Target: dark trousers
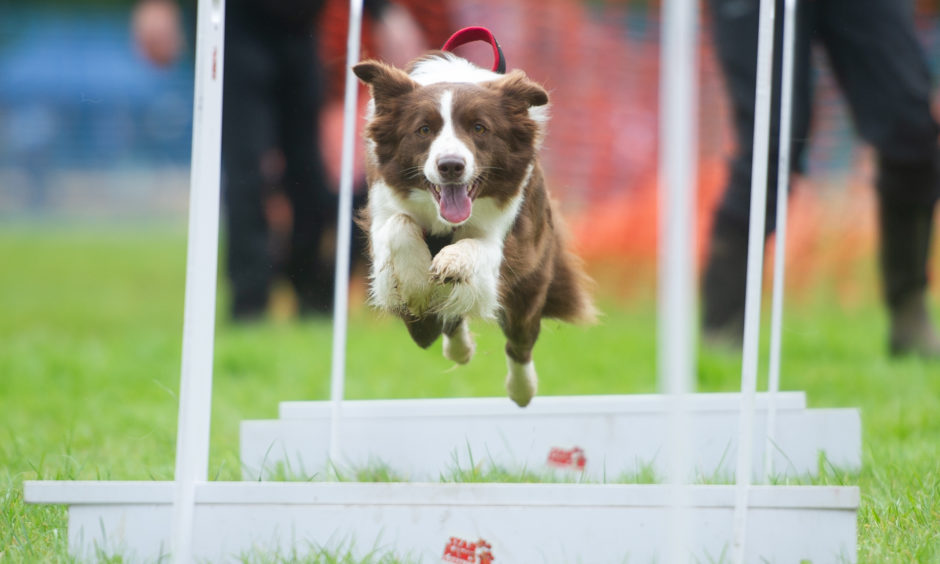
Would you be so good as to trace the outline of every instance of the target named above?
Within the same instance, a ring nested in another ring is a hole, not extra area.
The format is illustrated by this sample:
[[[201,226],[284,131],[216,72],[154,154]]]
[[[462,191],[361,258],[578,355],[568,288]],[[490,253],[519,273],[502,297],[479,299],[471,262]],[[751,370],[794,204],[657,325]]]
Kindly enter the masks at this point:
[[[813,91],[810,47],[817,41],[823,46],[860,136],[876,150],[879,163],[877,186],[881,198],[900,204],[931,205],[938,196],[937,147],[938,127],[930,112],[930,77],[924,54],[915,36],[911,3],[904,0],[800,0],[795,45],[794,86],[791,159],[795,171],[803,170],[807,142],[810,136]],[[737,145],[732,161],[730,179],[715,221],[735,223],[746,232],[749,213],[759,7],[759,0],[709,0],[716,48],[732,104]],[[778,0],[775,36],[774,87],[772,99],[773,115],[769,161],[768,233],[774,229],[776,179],[783,8]]]
[[[319,252],[324,229],[335,222],[336,198],[328,188],[318,140],[322,84],[315,45],[308,33],[294,33],[231,15],[226,22],[222,147],[225,224],[227,231],[227,273],[232,289],[232,311],[234,315],[256,315],[264,311],[275,269],[270,231],[265,213],[266,179],[262,171],[262,156],[273,148],[279,149],[284,157],[283,175],[279,183],[291,205],[293,218],[285,269],[298,294],[301,308],[328,310],[332,299],[333,261],[320,261]]]
[[[814,42],[822,44],[861,138],[876,149],[878,167],[876,183],[881,231],[881,269],[885,301],[892,310],[926,288],[933,211],[940,187],[940,176],[937,145],[938,126],[930,111],[930,79],[925,57],[915,37],[911,3],[901,0],[800,0],[795,38],[791,162],[793,171],[802,171],[811,128],[813,88],[811,53]],[[755,103],[759,0],[710,0],[716,50],[732,105],[737,145],[726,190],[716,212],[703,288],[704,328],[739,339],[743,321]],[[766,235],[775,229],[777,165],[783,5],[778,0],[775,36],[774,84],[769,158]]]

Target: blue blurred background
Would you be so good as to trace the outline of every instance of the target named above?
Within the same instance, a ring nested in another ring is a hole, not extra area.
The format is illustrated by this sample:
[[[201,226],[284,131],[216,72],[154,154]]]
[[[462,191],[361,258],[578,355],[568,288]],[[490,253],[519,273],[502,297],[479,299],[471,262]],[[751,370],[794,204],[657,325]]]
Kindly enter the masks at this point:
[[[190,153],[193,81],[191,52],[168,68],[159,68],[147,62],[136,50],[131,37],[130,6],[75,6],[0,5],[0,213],[41,213],[55,210],[104,213],[108,207],[159,202],[153,212],[177,210],[180,190],[185,190]],[[170,191],[159,196],[152,191]]]

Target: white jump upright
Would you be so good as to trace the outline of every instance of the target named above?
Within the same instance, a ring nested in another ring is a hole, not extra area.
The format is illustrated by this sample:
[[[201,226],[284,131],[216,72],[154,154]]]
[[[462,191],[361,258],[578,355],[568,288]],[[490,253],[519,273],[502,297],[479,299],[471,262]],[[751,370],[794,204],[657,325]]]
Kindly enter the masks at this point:
[[[361,28],[363,0],[351,0],[348,33],[345,84],[341,174],[337,223],[337,237],[333,329],[333,344],[331,360],[331,390],[330,394],[332,405],[329,451],[331,461],[339,458],[339,442],[345,384],[346,344],[348,313],[348,297],[352,222],[353,178],[356,133],[355,129],[358,93],[358,80],[351,69],[360,59]]]
[[[774,240],[774,272],[772,296],[770,353],[768,379],[768,392],[770,399],[767,410],[765,454],[763,471],[765,483],[772,478],[775,468],[772,453],[776,439],[777,413],[775,399],[780,387],[780,373],[782,341],[783,294],[784,290],[789,189],[790,183],[790,164],[793,80],[797,0],[784,0],[783,39],[782,48],[781,105],[779,125],[776,213],[776,236]]]
[[[194,521],[196,482],[206,482],[208,475],[211,408],[220,194],[222,96],[224,52],[225,0],[201,0],[198,4],[189,221],[180,395],[175,476],[172,546],[174,561],[181,564],[190,561],[192,552],[192,532]]]
[[[503,398],[343,401],[356,81],[347,74],[330,402],[281,404],[281,418],[269,425],[242,425],[243,457],[246,427],[275,456],[270,440],[290,428],[294,440],[333,463],[353,452],[374,453],[375,437],[407,447],[417,441],[429,460],[447,451],[449,439],[477,433],[486,441],[504,434],[518,440],[507,452],[548,449],[544,428],[571,441],[596,438],[588,450],[601,460],[634,454],[641,443],[652,458],[665,451],[667,484],[531,484],[275,482],[264,481],[208,482],[208,466],[218,222],[221,95],[225,0],[199,0],[191,208],[176,478],[174,482],[25,482],[25,501],[69,505],[69,551],[81,560],[114,554],[132,561],[164,560],[169,550],[174,561],[230,562],[263,555],[298,555],[323,548],[363,557],[387,552],[422,562],[499,562],[716,561],[731,549],[737,562],[854,562],[856,554],[858,487],[750,485],[755,422],[769,424],[771,416],[755,418],[754,407],[779,409],[781,432],[773,448],[806,461],[818,450],[841,453],[849,464],[858,462],[861,441],[857,410],[826,414],[807,409],[802,393],[756,395],[758,296],[754,267],[761,262],[764,201],[760,193],[753,202],[748,287],[748,326],[741,394],[693,394],[695,305],[692,233],[696,152],[695,147],[696,6],[692,0],[664,1],[661,95],[661,251],[658,366],[661,394],[654,396],[542,397],[522,411]],[[724,452],[737,453],[737,485],[689,485],[690,470]],[[762,1],[758,131],[766,131],[768,86],[767,0]],[[357,60],[363,0],[350,0],[349,66]],[[565,461],[584,462],[583,452],[571,449]],[[420,440],[406,426],[432,433]],[[436,461],[415,472],[434,473]]]
[[[697,175],[697,60],[698,16],[696,0],[665,0],[662,5],[660,62],[659,189],[659,208],[657,376],[661,391],[670,398],[666,449],[672,525],[664,561],[677,563],[689,561],[689,500],[684,486],[691,478],[689,470],[690,431],[687,397],[694,392],[695,352],[694,326],[696,306],[694,284],[696,274],[693,239],[695,199]]]
[[[753,139],[750,211],[741,389],[742,399],[739,446],[737,462],[734,537],[732,560],[737,564],[744,562],[747,537],[748,496],[752,478],[752,443],[754,416],[754,403],[759,365],[759,344],[766,218],[768,160],[771,132],[773,80],[774,38],[776,0],[761,0],[759,11],[757,67],[755,90],[755,115]],[[779,387],[779,344],[782,309],[782,258],[784,232],[777,240],[778,258],[774,289],[773,345],[778,347],[772,354],[772,360],[778,365],[770,367],[769,385],[771,401]],[[779,141],[781,165],[777,173],[782,177],[789,173],[789,120],[786,126],[781,125]],[[772,403],[768,412],[767,447],[772,447],[775,420],[775,407]],[[778,187],[778,202],[786,197],[785,184]],[[791,35],[789,47],[792,51],[792,17],[787,17]],[[769,476],[770,467],[765,463],[765,475]],[[791,52],[784,59],[793,59]],[[792,84],[786,85],[789,94]],[[787,77],[792,82],[792,73]]]

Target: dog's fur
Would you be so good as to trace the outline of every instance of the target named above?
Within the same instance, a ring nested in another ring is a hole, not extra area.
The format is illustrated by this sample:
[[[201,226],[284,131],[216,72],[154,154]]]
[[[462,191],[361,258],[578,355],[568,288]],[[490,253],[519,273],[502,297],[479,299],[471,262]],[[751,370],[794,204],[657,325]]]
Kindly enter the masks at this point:
[[[470,361],[475,345],[465,322],[470,316],[498,320],[507,339],[506,350],[509,373],[505,384],[510,398],[524,407],[536,393],[537,379],[531,354],[544,316],[579,323],[593,320],[595,311],[587,290],[589,283],[577,257],[565,250],[557,213],[549,199],[537,155],[547,120],[548,93],[518,70],[503,76],[483,69],[449,53],[433,52],[409,64],[408,72],[371,60],[356,65],[353,72],[370,87],[372,93],[366,130],[369,202],[359,221],[368,234],[371,259],[371,301],[376,307],[402,317],[416,344],[426,348],[444,333],[444,356],[460,364]]]

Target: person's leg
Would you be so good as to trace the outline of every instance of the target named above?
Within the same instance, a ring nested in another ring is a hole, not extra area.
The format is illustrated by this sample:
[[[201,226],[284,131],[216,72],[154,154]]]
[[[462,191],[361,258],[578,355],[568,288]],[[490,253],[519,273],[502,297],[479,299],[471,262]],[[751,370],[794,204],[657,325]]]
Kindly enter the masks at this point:
[[[927,304],[927,289],[928,283],[927,266],[933,230],[934,204],[917,205],[901,204],[888,198],[879,197],[879,215],[880,239],[879,260],[882,277],[883,293],[890,319],[889,351],[893,355],[913,354],[940,359],[940,341],[929,316]]]
[[[880,265],[884,296],[891,322],[889,344],[892,354],[912,353],[940,358],[940,342],[929,319],[926,306],[927,268],[935,205],[940,187],[940,161],[937,144],[938,126],[930,111],[930,77],[924,54],[915,37],[911,3],[894,0],[831,0],[821,5],[820,32],[837,78],[845,93],[861,136],[874,146],[878,154],[878,172],[876,182],[879,203]]]
[[[736,140],[736,149],[731,161],[728,185],[715,213],[703,281],[703,338],[706,342],[737,345],[742,339],[746,278],[746,268],[751,188],[751,170],[754,127],[759,5],[759,0],[709,0],[716,51],[723,73],[733,112]],[[810,67],[813,9],[803,1],[799,12],[796,41],[791,156],[791,170],[802,170],[801,160],[809,130],[812,95]],[[777,151],[779,135],[779,117],[772,119],[768,169],[767,234],[774,230],[776,203]],[[779,81],[781,69],[782,16],[778,16],[775,37],[774,85],[772,99],[773,115],[779,116]]]
[[[328,180],[319,145],[321,100],[323,88],[321,72],[311,39],[306,36],[288,35],[282,37],[280,44],[280,79],[279,84],[280,118],[280,140],[286,163],[283,187],[292,205],[293,217],[287,273],[296,291],[301,314],[332,313],[335,269],[334,253],[324,252],[322,248],[324,231],[335,226],[338,200],[327,184]]]
[[[229,18],[226,31],[223,100],[222,149],[224,216],[227,238],[226,269],[231,289],[231,315],[236,319],[251,319],[259,317],[266,311],[272,270],[269,248],[268,228],[262,201],[264,183],[260,163],[263,152],[273,146],[274,136],[271,94],[273,72],[271,56],[264,44],[247,25]]]

